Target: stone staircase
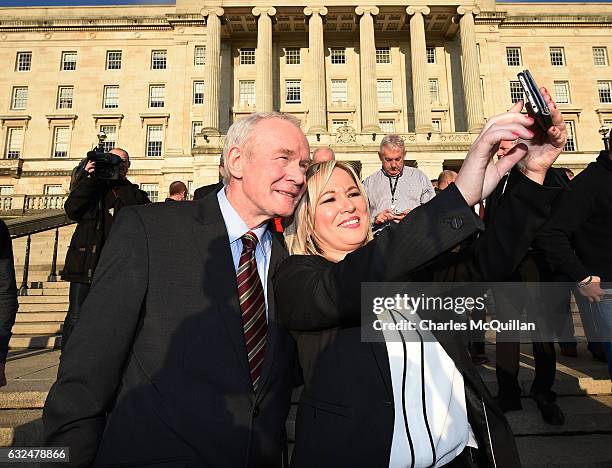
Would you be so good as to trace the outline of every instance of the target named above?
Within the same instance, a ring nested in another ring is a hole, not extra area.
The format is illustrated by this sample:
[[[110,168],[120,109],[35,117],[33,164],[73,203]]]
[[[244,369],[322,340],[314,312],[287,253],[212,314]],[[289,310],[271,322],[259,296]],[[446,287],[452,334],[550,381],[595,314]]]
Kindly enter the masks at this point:
[[[33,283],[28,290],[28,296],[19,296],[19,309],[13,329],[13,335],[9,344],[10,349],[24,349],[56,348],[60,346],[62,326],[68,309],[68,301],[69,283],[62,281],[56,282],[47,282]]]

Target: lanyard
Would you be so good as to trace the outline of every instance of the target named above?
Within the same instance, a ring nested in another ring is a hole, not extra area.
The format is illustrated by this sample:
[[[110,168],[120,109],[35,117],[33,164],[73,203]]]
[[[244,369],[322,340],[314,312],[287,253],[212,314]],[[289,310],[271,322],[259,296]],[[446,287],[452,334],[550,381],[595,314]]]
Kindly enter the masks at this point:
[[[391,209],[393,210],[395,207],[395,194],[397,187],[398,182],[401,174],[399,174],[393,179],[395,179],[395,183],[393,184],[391,178],[392,180],[392,177],[386,174],[385,174],[388,178],[391,195]]]

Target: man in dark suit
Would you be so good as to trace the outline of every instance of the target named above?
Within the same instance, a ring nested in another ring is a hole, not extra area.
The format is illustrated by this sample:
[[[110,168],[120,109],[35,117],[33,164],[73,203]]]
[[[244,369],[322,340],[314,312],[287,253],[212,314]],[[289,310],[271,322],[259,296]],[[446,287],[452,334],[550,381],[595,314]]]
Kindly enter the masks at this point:
[[[225,189],[192,203],[174,205],[162,204],[126,208],[119,216],[95,274],[93,286],[84,306],[83,316],[62,356],[58,379],[48,395],[43,415],[46,446],[70,446],[70,466],[281,467],[286,446],[285,422],[289,408],[295,365],[294,343],[277,321],[271,277],[286,253],[283,243],[268,230],[268,221],[275,216],[290,216],[304,191],[309,152],[308,143],[295,118],[279,113],[253,114],[233,125],[228,132],[223,155],[229,181]]]
[[[7,385],[5,373],[5,365],[9,343],[18,308],[17,292],[11,238],[6,224],[0,218],[0,387]]]

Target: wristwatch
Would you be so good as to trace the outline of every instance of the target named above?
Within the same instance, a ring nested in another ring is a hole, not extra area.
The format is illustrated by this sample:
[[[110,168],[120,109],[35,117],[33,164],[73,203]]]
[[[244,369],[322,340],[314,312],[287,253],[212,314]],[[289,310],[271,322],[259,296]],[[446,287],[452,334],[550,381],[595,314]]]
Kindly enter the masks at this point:
[[[577,284],[577,287],[581,289],[587,286],[591,283],[593,278],[591,274],[587,279]]]

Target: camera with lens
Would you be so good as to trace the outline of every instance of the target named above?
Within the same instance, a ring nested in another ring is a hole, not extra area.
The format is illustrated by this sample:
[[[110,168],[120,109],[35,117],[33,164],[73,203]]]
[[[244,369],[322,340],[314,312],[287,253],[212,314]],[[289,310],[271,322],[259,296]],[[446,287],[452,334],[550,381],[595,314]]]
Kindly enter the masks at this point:
[[[120,177],[120,166],[123,160],[117,155],[110,153],[104,151],[103,143],[106,138],[106,134],[103,132],[99,132],[97,136],[99,145],[87,153],[86,161],[90,161],[95,162],[95,168],[93,174],[97,179],[106,180],[118,180]]]

